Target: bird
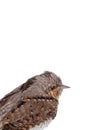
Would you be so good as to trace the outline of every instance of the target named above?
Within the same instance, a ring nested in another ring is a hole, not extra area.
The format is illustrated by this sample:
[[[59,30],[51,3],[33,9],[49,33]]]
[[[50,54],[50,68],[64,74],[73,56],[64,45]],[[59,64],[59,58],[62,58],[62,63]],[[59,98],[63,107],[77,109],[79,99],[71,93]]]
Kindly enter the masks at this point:
[[[39,75],[34,76],[18,87],[3,97],[0,101],[0,130],[42,130],[49,125],[52,120],[56,117],[59,102],[59,98],[64,88],[69,88],[69,87],[63,84],[59,76],[58,76],[54,73],[49,71],[45,71]]]

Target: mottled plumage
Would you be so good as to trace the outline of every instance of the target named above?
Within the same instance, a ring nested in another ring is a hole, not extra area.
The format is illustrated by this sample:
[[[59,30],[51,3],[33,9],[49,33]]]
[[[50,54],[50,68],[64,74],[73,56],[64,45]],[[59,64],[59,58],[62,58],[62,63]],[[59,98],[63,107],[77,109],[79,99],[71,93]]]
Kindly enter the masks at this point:
[[[47,71],[43,73],[43,74],[35,76],[29,79],[23,84],[8,94],[2,99],[0,101],[0,130],[38,130],[49,123],[51,120],[55,118],[57,112],[58,102],[59,95],[60,95],[63,89],[64,88],[68,88],[63,85],[62,84],[61,79],[53,73]]]

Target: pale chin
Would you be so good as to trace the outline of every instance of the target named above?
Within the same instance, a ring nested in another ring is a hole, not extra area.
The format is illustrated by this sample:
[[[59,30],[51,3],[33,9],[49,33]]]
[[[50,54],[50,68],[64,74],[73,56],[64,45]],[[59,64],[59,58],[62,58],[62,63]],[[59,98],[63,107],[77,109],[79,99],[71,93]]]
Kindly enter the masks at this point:
[[[56,98],[59,99],[62,93],[63,89],[61,90],[60,91],[59,96]]]

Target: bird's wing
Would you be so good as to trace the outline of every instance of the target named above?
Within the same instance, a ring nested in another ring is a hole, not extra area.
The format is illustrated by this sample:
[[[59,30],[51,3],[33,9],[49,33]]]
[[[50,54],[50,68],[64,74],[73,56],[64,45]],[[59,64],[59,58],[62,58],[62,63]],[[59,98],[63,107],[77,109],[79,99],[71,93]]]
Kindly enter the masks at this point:
[[[40,123],[46,121],[44,120],[52,119],[56,116],[57,108],[58,103],[57,100],[47,97],[47,98],[42,97],[38,98],[40,97],[36,98],[32,98],[23,100],[19,102],[15,108],[14,108],[3,118],[2,123],[2,130],[28,130],[36,125],[39,125]]]
[[[24,83],[9,93],[0,100],[0,108],[4,105],[6,104],[4,103],[7,103],[9,99],[15,95],[16,96],[19,92],[22,93],[23,93],[23,91],[27,90],[30,86],[31,85],[35,82],[34,81],[35,77],[33,77],[29,79]]]
[[[9,93],[0,100],[0,122],[2,118],[3,117],[15,106],[16,106],[19,101],[22,100],[24,94],[23,94],[34,82],[35,77],[33,77],[29,79],[24,83]]]
[[[19,92],[20,88],[21,87],[18,87],[11,92],[4,96],[0,101],[0,108],[10,99],[13,95]]]

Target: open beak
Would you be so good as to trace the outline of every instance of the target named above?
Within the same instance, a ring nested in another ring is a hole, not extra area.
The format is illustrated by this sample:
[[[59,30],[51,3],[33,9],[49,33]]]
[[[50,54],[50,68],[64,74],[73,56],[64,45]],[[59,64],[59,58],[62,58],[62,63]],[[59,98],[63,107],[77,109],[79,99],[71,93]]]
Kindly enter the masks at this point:
[[[64,89],[69,88],[71,87],[64,85],[60,86]]]

